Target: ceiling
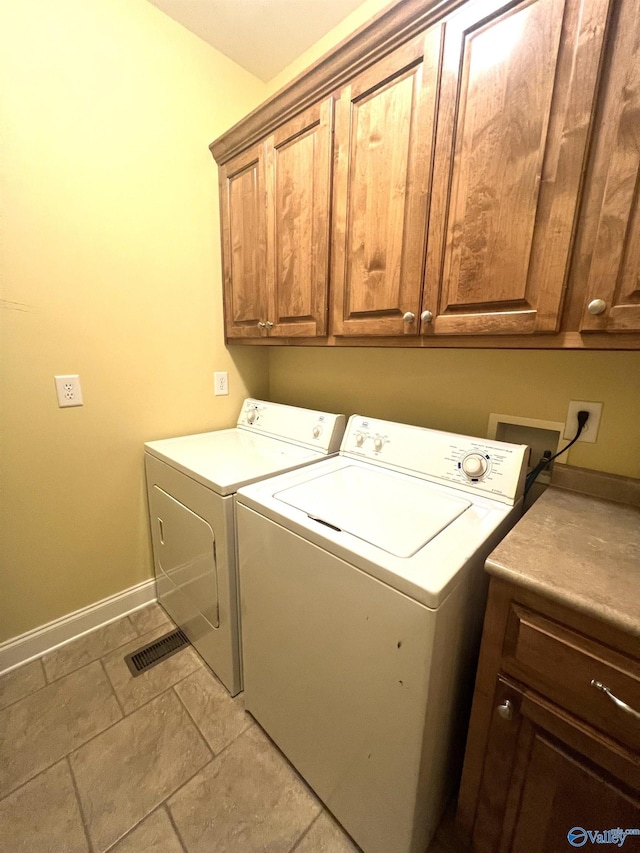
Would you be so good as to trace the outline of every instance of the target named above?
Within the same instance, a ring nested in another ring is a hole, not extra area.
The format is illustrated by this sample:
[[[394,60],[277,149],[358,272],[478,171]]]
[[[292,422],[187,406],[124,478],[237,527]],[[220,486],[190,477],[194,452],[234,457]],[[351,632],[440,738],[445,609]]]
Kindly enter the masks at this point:
[[[218,50],[265,82],[268,81],[366,0],[148,0],[158,8]]]

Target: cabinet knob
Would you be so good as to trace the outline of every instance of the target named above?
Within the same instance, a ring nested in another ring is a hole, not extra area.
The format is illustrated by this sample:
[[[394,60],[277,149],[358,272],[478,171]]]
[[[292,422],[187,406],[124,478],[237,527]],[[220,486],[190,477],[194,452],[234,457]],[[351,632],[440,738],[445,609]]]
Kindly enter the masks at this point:
[[[505,720],[511,720],[513,717],[513,706],[510,700],[506,700],[503,704],[499,705],[497,709],[498,714]]]
[[[603,313],[606,309],[606,302],[600,298],[592,300],[587,307],[589,312],[593,315],[599,315]]]
[[[422,312],[421,317],[422,322],[427,323],[431,323],[433,319],[433,314],[430,310],[426,310]]]
[[[274,324],[273,322],[269,321],[266,322],[266,327],[269,329],[273,328]]]
[[[266,328],[266,323],[262,321],[259,321],[257,324],[258,328],[262,329]]]
[[[406,312],[403,316],[403,321],[407,324],[411,324],[415,322],[416,317],[414,313],[412,312]]]

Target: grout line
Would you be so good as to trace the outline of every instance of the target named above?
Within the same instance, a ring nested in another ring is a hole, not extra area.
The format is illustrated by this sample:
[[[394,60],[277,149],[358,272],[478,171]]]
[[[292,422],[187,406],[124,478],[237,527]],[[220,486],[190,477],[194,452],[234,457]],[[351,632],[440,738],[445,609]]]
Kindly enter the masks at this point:
[[[101,659],[138,638],[137,632],[127,615],[117,620],[106,625],[100,626],[87,634],[69,642],[58,648],[63,649],[67,648],[75,643],[80,643],[94,634],[101,630],[121,623],[126,620],[134,636],[129,638],[107,650],[103,651],[89,661],[85,661],[75,668],[65,672],[55,678],[50,679],[49,683],[54,683],[71,674],[75,673],[89,664]],[[44,665],[44,659],[49,654],[54,655],[57,649],[50,653],[46,653],[42,657],[44,672],[47,678],[46,668]]]
[[[107,681],[111,689],[113,695],[120,710],[122,715],[122,720],[126,715],[124,708],[118,696],[114,686],[110,678],[105,666],[104,662],[104,658],[100,658],[99,661],[104,674]]]
[[[314,824],[318,821],[320,817],[323,813],[322,809],[312,820],[307,827],[303,830],[301,834],[290,849],[289,853],[295,853],[302,841],[307,836]]]
[[[45,681],[44,685],[43,685],[8,704],[3,707],[0,711],[0,716],[7,710],[17,704],[29,698],[46,689],[49,685],[46,680],[46,673],[45,675]]]
[[[188,853],[186,845],[184,841],[170,809],[166,799],[162,805],[164,809],[172,826],[184,853]]]
[[[63,759],[66,761],[71,778],[83,827],[88,846],[88,850],[92,853],[94,849],[89,832],[88,823],[83,807],[77,782],[71,763],[69,754]]]
[[[216,754],[212,749],[203,733],[178,693],[175,689],[175,685],[172,685],[171,689],[172,689],[177,698],[179,703],[190,719],[195,727],[198,734],[204,743],[212,758],[216,758]]]
[[[204,764],[192,773],[192,775],[187,778],[173,791],[166,796],[158,805],[162,805],[167,804],[168,810],[170,811],[168,804],[169,799],[175,797],[187,785],[216,760],[217,756],[212,755],[211,759]]]

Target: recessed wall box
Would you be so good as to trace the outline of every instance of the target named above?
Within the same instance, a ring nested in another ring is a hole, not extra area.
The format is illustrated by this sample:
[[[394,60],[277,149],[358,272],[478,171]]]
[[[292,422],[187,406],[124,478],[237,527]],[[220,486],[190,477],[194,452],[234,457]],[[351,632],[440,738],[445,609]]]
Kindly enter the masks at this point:
[[[507,414],[500,414],[490,413],[487,434],[488,438],[519,444],[528,444],[531,449],[529,468],[533,468],[540,460],[546,451],[550,451],[553,456],[569,443],[562,438],[565,427],[565,423],[528,418]],[[566,460],[561,456],[539,475],[538,480],[543,483],[548,483],[550,479],[550,472],[555,464],[563,464]]]

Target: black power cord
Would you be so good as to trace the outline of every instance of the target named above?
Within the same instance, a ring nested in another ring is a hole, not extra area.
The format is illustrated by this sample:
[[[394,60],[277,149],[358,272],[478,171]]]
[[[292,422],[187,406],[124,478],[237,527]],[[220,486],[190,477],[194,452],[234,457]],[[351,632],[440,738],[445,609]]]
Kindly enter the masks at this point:
[[[562,450],[551,456],[549,451],[545,451],[545,453],[536,466],[527,474],[525,482],[524,496],[526,496],[531,487],[540,473],[554,460],[560,455],[568,450],[579,438],[589,418],[589,412],[585,410],[581,410],[577,412],[578,429],[574,437]]]

